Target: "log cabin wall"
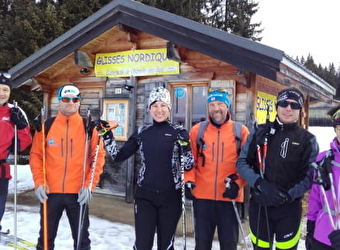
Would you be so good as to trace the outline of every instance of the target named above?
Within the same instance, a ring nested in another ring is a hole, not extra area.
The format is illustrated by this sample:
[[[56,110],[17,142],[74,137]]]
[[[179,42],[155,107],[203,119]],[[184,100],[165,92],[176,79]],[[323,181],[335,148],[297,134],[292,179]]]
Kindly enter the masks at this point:
[[[195,51],[179,46],[175,46],[181,58],[179,75],[148,76],[136,77],[135,86],[131,93],[124,92],[122,96],[114,94],[114,88],[121,86],[125,83],[131,84],[130,78],[115,79],[111,80],[94,77],[93,73],[84,76],[79,73],[74,76],[73,68],[69,65],[65,76],[70,72],[68,77],[72,83],[79,87],[83,97],[80,112],[85,117],[87,108],[91,109],[91,114],[94,119],[98,119],[103,114],[103,104],[104,100],[119,98],[129,99],[130,107],[134,107],[134,112],[129,111],[128,121],[136,121],[130,124],[128,130],[128,136],[138,127],[152,122],[148,111],[147,104],[149,93],[154,86],[165,85],[170,91],[178,86],[190,86],[196,84],[207,87],[221,87],[228,88],[232,105],[231,109],[232,119],[242,122],[251,130],[256,114],[256,98],[259,91],[276,96],[279,90],[285,87],[281,84],[250,72],[245,71],[227,63]],[[113,31],[107,32],[95,43],[88,43],[81,50],[93,56],[98,53],[112,53],[132,49],[153,49],[166,47],[168,41],[144,32],[136,31],[132,34],[114,28]],[[139,167],[137,154],[136,158],[120,164],[113,164],[108,155],[104,174],[110,178],[104,178],[103,186],[109,186],[108,192],[124,194],[128,188],[131,195],[126,199],[131,201],[133,191],[126,183],[134,183]],[[50,90],[49,103],[51,116],[56,115],[58,110],[57,99],[57,87],[68,82],[61,79],[59,84],[55,83],[56,89]],[[206,113],[205,105],[203,105],[202,113]],[[187,124],[187,129],[191,129],[191,124]],[[102,45],[98,47],[98,41],[101,41]],[[118,142],[121,146],[124,141]],[[79,72],[79,66],[75,68]],[[287,83],[288,86],[294,83]],[[205,99],[201,100],[205,103]]]
[[[77,77],[69,75],[70,82],[81,88],[82,100],[80,114],[85,117],[87,108],[91,109],[91,114],[94,119],[98,119],[103,114],[103,104],[105,100],[120,98],[128,99],[135,112],[129,112],[128,121],[136,121],[129,126],[128,136],[139,126],[145,125],[151,122],[147,106],[148,97],[151,89],[156,86],[163,85],[171,90],[177,86],[197,84],[207,87],[225,87],[230,89],[230,98],[232,102],[232,119],[245,123],[246,119],[246,111],[247,89],[244,85],[255,81],[256,78],[251,78],[247,75],[246,81],[244,75],[240,73],[237,67],[200,53],[181,47],[176,47],[181,57],[180,70],[180,75],[148,76],[135,78],[136,83],[131,93],[126,93],[122,96],[112,94],[114,88],[125,83],[132,84],[129,78],[106,80],[96,78],[91,74],[83,76],[79,73]],[[136,32],[139,34],[133,36],[134,44],[131,43],[131,37],[125,32],[116,30],[113,32],[109,32],[104,35],[105,39],[100,41],[106,45],[92,47],[88,43],[82,50],[91,55],[98,53],[109,53],[118,52],[122,49],[146,49],[165,48],[167,41],[155,36],[142,32]],[[113,164],[108,155],[106,163],[103,184],[107,192],[125,194],[127,187],[127,178],[130,184],[134,182],[139,168],[138,159],[138,154],[136,158],[119,164]],[[57,99],[57,87],[68,82],[61,81],[60,85],[55,83],[56,88],[49,92],[50,116],[56,115],[58,110]],[[204,98],[204,109],[201,113],[206,113],[205,102]],[[125,141],[120,141],[120,147]],[[126,176],[129,171],[131,176]],[[132,196],[126,199],[131,200]],[[73,71],[69,68],[69,72]]]

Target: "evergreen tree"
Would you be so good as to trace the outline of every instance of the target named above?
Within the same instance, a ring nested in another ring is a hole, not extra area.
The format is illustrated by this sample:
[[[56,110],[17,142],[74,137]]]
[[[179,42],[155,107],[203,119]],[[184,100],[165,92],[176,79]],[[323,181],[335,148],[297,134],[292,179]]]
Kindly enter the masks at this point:
[[[0,20],[1,33],[0,40],[0,70],[7,70],[23,60],[37,51],[42,47],[61,35],[64,31],[62,28],[62,24],[60,20],[58,20],[53,4],[48,4],[43,10],[32,0],[12,0],[7,7],[7,11],[4,11]]]
[[[262,33],[263,29],[259,29],[262,23],[251,23],[251,18],[258,10],[258,3],[256,3],[251,0],[139,0],[140,2],[187,18],[228,32],[240,36],[256,41],[261,41],[262,38],[258,36]]]
[[[140,2],[147,5],[158,8],[177,15],[182,16],[195,21],[200,22],[204,22],[204,18],[205,18],[201,11],[205,4],[206,0],[137,0]]]
[[[0,71],[6,71],[58,37],[113,0],[42,0],[38,1],[32,0],[0,0]],[[193,20],[256,41],[262,41],[260,35],[263,29],[260,29],[261,23],[251,23],[251,19],[258,9],[258,4],[253,0],[137,0],[137,1]],[[327,81],[334,87],[338,88],[340,82],[339,69],[335,69],[334,64],[331,64],[326,67],[320,65],[316,65],[312,56],[309,54],[306,60],[302,55],[300,62],[307,68]],[[340,99],[340,90],[338,90],[337,98]]]
[[[104,6],[99,2],[104,2],[105,4],[105,1],[95,0],[58,0],[60,1],[56,1],[56,6],[58,14],[58,19],[63,21],[63,31],[65,32],[70,29],[72,28],[85,19],[97,11]]]
[[[208,0],[205,6],[205,10],[209,18],[206,20],[206,24],[220,29],[239,36],[243,37],[248,38],[254,41],[261,41],[263,37],[259,37],[263,30],[264,29],[260,29],[261,23],[251,23],[251,19],[254,14],[258,11],[258,4],[252,0]]]

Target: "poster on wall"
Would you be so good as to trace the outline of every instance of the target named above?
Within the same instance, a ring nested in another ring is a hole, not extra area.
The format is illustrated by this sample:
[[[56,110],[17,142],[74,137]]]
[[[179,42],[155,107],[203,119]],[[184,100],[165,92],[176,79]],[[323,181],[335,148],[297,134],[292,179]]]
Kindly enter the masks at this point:
[[[116,140],[127,140],[128,117],[128,100],[120,99],[116,99],[114,100],[105,100],[104,103],[104,110],[102,119],[103,119],[109,122],[111,127],[113,127],[117,126],[116,128],[112,130]]]
[[[268,117],[270,121],[274,121],[276,114],[276,110],[275,106],[277,98],[276,96],[259,91],[257,93],[256,116],[256,121],[260,124],[265,123]]]

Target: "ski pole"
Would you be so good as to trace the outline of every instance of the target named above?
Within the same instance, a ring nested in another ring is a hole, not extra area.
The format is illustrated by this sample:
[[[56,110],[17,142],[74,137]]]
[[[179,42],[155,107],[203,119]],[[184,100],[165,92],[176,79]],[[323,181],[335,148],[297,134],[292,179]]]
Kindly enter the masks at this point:
[[[180,162],[181,172],[182,185],[181,188],[182,207],[182,236],[184,244],[184,248],[182,249],[186,250],[186,214],[185,201],[186,203],[185,194],[185,189],[184,170],[184,157],[183,146],[189,145],[188,144],[188,142],[181,140],[177,140],[179,147]]]
[[[46,164],[45,145],[45,109],[43,106],[41,109],[41,124],[42,144],[42,158],[43,178],[43,188],[46,194],[47,189],[46,170]],[[48,250],[48,225],[47,206],[47,200],[45,199],[43,203],[43,228],[44,250]]]
[[[328,200],[326,194],[325,189],[323,185],[324,181],[323,182],[322,176],[320,172],[320,166],[315,163],[312,163],[312,164],[316,171],[316,178],[315,183],[319,185],[321,190],[322,196],[324,200],[327,213],[328,214],[330,223],[333,230],[336,230],[336,226],[335,226],[334,222],[330,208]],[[321,164],[325,161],[323,161],[319,164]]]
[[[18,138],[17,131],[18,133],[17,126],[15,123],[14,128],[14,243],[16,246],[17,242],[17,154]],[[18,108],[17,103],[16,101],[13,101],[14,108]]]
[[[267,134],[265,138],[264,139],[263,152],[263,156],[262,158],[261,148],[259,144],[257,144],[257,152],[259,169],[261,178],[263,178],[264,179],[265,163],[266,158],[267,154],[267,147],[268,143]],[[269,226],[269,222],[268,215],[267,206],[264,206],[265,213],[266,219],[267,230],[268,234],[268,239],[270,248],[271,250],[271,243]],[[260,222],[261,210],[261,206],[259,203],[258,220],[256,240],[256,249],[258,249],[259,226]]]
[[[261,149],[260,145],[257,145],[257,149],[258,161],[259,168],[261,177],[263,178],[264,177],[263,174],[263,164],[262,160]]]
[[[89,188],[90,192],[91,192],[93,184],[96,167],[98,157],[100,146],[101,134],[98,134],[97,145],[96,143],[95,153],[92,164],[91,169],[89,185]],[[82,228],[86,212],[88,206],[85,203],[83,210],[81,218],[81,231],[82,229]],[[77,249],[79,249],[80,245],[81,244],[77,244]],[[82,234],[83,233],[79,234],[82,235]]]
[[[88,129],[89,127],[91,118],[90,114],[90,110],[88,107],[87,111],[86,126],[85,136],[84,155],[83,163],[82,176],[82,183],[81,188],[84,188],[85,186],[86,164],[87,165],[88,150],[89,142],[90,138]],[[79,216],[78,225],[77,244],[76,249],[79,250],[80,248],[82,231],[85,213],[86,212],[85,210],[86,204],[82,204],[84,205],[80,205],[80,209]]]
[[[90,176],[89,187],[90,192],[92,189],[94,178],[96,167],[99,151],[100,146],[101,134],[98,134],[98,138],[96,146],[94,158],[92,164]]]
[[[339,218],[340,220],[339,213],[339,206],[334,186],[333,173],[332,168],[330,163],[329,166],[327,166],[328,173],[330,181],[330,186],[332,198],[334,209],[336,221],[335,219],[335,229],[339,229]]]
[[[235,199],[232,199],[232,203],[235,213],[238,223],[243,239],[246,250],[248,250],[248,248],[244,231],[242,225],[240,217],[236,204]],[[226,188],[229,189],[231,188],[231,183],[237,180],[238,178],[239,177],[235,174],[233,174],[229,176],[225,179]]]

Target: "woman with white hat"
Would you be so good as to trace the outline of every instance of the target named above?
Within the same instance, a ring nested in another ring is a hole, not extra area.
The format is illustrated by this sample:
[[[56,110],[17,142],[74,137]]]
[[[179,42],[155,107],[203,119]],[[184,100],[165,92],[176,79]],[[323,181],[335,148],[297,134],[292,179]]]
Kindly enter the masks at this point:
[[[174,237],[177,225],[182,212],[181,193],[181,187],[182,183],[181,174],[180,158],[186,170],[191,169],[193,164],[193,159],[189,144],[189,134],[182,126],[176,125],[169,120],[171,108],[171,103],[169,91],[163,87],[156,87],[151,92],[149,97],[148,106],[153,122],[152,124],[140,127],[132,134],[122,148],[118,149],[112,132],[103,133],[104,142],[108,151],[112,156],[115,162],[121,162],[127,159],[139,149],[141,157],[141,166],[137,180],[137,187],[135,195],[135,204],[134,208],[135,218],[135,231],[136,237],[134,249],[151,250],[153,245],[155,232],[157,232],[157,245],[159,250],[174,249]],[[110,127],[107,122],[102,121],[98,129]],[[187,146],[180,146],[179,141],[186,142]]]

